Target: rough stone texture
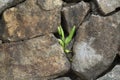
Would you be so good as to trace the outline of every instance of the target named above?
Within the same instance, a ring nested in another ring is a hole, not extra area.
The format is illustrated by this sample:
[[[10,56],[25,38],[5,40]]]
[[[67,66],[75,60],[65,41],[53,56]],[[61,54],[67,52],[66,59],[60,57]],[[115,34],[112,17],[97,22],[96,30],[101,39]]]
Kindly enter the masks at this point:
[[[79,26],[83,20],[87,13],[89,9],[89,4],[85,3],[82,1],[83,2],[79,2],[78,4],[64,7],[62,11],[63,16],[65,21],[64,20],[65,23],[65,27],[66,25],[68,31],[69,33],[71,29],[75,24],[76,27],[80,27]]]
[[[58,43],[56,39],[53,35],[50,34],[50,35],[43,36],[29,40],[24,41],[20,42],[13,42],[0,45],[0,78],[1,78],[3,74],[6,78],[5,80],[45,80],[59,76],[65,73],[69,70],[70,66],[69,62],[66,57],[61,47]],[[4,68],[6,68],[6,75],[4,75]],[[6,67],[3,66],[5,65]],[[5,62],[7,63],[4,63]]]
[[[0,45],[2,43],[1,39],[0,41]]]
[[[111,16],[107,17],[101,17],[96,15],[92,15],[89,20],[82,24],[79,29],[77,33],[75,34],[77,34],[75,43],[73,47],[73,52],[75,53],[73,57],[72,69],[82,78],[84,78],[84,80],[93,80],[99,75],[103,72],[110,66],[114,59],[116,55],[118,47],[118,43],[120,39],[118,34],[120,30],[120,12],[117,13]]]
[[[3,46],[0,46],[0,78],[1,80],[5,80],[6,71],[5,62],[4,64],[5,60],[5,55],[3,50],[2,52]]]
[[[47,10],[51,10],[62,6],[62,0],[45,0],[47,1],[42,0],[44,1],[38,0],[38,4],[44,9]]]
[[[102,11],[103,12],[105,13],[103,14],[107,14],[113,11],[117,8],[120,7],[120,0],[93,0],[96,1],[98,5]]]
[[[72,80],[68,77],[60,77],[62,78],[53,79],[56,80]]]
[[[75,2],[74,3],[82,1],[80,0],[62,0],[69,3],[73,2],[71,3]]]
[[[120,80],[120,75],[119,77],[120,71],[120,65],[116,65],[112,70],[112,71],[109,72],[102,77],[96,80]]]
[[[60,13],[60,8],[59,8],[52,10],[48,11],[41,9],[42,8],[38,5],[37,1],[39,0],[28,0],[26,1],[25,2],[21,4],[16,6],[16,7],[11,8],[5,11],[3,15],[3,20],[5,24],[4,29],[2,29],[3,31],[2,35],[1,33],[0,36],[4,39],[2,40],[16,41],[21,39],[25,39],[34,37],[40,35],[41,35],[52,32],[56,32],[57,30],[57,26],[60,25],[61,20]],[[41,2],[45,2],[41,0],[40,0],[38,1]],[[52,6],[52,3],[51,4]]]
[[[24,0],[0,0],[0,15],[1,13],[2,12],[6,9],[19,3],[23,1],[26,1]]]

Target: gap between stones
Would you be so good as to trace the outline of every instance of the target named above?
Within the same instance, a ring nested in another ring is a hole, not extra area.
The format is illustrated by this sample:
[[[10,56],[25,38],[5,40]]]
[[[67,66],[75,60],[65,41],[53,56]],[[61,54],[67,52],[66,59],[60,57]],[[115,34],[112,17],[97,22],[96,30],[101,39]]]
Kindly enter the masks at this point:
[[[27,0],[24,0],[16,4],[10,6],[3,10],[1,14],[0,13],[0,18],[1,20],[1,15],[3,15],[3,12],[8,9],[16,6],[19,4],[23,3]]]
[[[100,73],[102,74],[98,76],[97,79],[103,76],[107,73],[111,71],[117,64],[120,64],[120,59],[119,55],[116,55],[116,56],[110,67],[108,69],[102,73]]]

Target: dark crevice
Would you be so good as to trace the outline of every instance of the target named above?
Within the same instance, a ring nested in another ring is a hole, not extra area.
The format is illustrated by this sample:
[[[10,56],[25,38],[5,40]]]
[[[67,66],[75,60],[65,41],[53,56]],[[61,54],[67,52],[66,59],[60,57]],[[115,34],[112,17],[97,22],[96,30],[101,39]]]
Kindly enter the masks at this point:
[[[67,24],[65,23],[67,23],[65,19],[65,17],[63,13],[62,12],[61,10],[61,25],[64,31],[66,37],[67,35],[68,37],[69,33],[67,30],[67,26],[66,28]]]
[[[115,65],[120,64],[120,58],[117,54],[116,56],[110,67],[97,77],[98,78],[102,77],[103,76],[107,73],[111,71],[115,66]]]
[[[63,77],[68,77],[72,80],[79,80],[80,79],[79,76],[76,75],[72,69],[70,69],[67,73],[57,77],[57,78],[54,79],[60,78]]]
[[[120,11],[120,7],[118,8],[117,8],[112,12],[105,15],[102,16],[110,16]]]
[[[2,15],[4,11],[10,8],[17,6],[17,5],[22,3],[26,1],[27,0],[24,0],[20,2],[17,3],[16,1],[18,0],[14,1],[13,3],[9,3],[9,6],[8,6],[3,10],[2,11],[0,14],[1,15]],[[16,4],[13,4],[14,3]]]
[[[92,1],[90,0],[83,0],[84,2],[88,2],[88,3]]]
[[[82,0],[63,0],[64,2],[69,3],[78,3]]]
[[[18,42],[22,42],[36,38],[44,36],[46,34],[42,35],[38,35],[34,37],[30,38],[26,38],[17,40],[16,41],[12,41],[1,39],[3,44],[8,43]]]
[[[99,4],[95,1],[97,0],[92,0],[89,2],[91,7],[90,7],[92,11],[92,14],[97,15],[104,16],[102,17],[110,16],[118,12],[119,10],[120,12],[120,7],[117,8],[113,11],[107,14],[104,13],[99,6]]]

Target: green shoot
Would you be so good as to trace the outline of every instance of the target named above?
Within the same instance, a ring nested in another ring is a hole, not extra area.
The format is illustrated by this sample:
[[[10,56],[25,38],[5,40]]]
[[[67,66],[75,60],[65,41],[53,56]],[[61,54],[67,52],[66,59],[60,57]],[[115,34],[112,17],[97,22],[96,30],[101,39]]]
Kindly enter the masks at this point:
[[[67,53],[72,52],[66,48],[71,41],[73,36],[75,32],[75,27],[74,25],[68,36],[65,38],[64,32],[61,26],[59,26],[58,29],[58,33],[61,38],[62,39],[58,39],[59,42],[63,49],[65,53]]]

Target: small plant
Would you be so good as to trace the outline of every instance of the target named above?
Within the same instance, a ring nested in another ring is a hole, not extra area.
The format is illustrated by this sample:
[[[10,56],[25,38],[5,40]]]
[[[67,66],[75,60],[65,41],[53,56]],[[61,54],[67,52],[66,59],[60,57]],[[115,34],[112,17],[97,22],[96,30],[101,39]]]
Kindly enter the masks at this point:
[[[65,53],[67,53],[71,52],[71,51],[67,49],[68,44],[69,44],[72,39],[73,36],[75,32],[75,27],[74,25],[68,36],[66,37],[65,38],[64,32],[61,26],[59,26],[58,29],[58,33],[60,37],[60,39],[58,39],[60,44],[62,47]]]

